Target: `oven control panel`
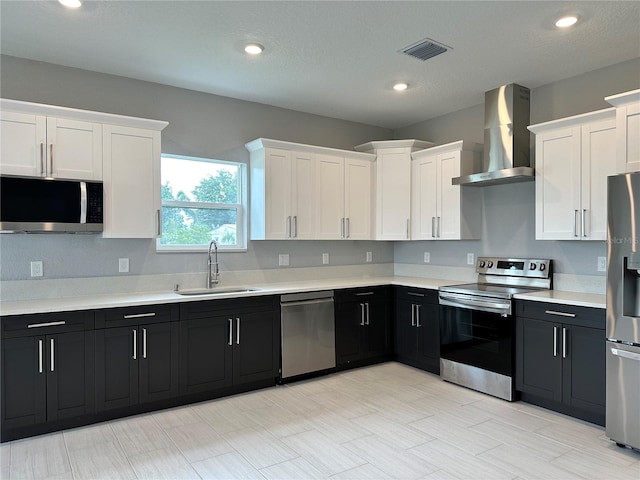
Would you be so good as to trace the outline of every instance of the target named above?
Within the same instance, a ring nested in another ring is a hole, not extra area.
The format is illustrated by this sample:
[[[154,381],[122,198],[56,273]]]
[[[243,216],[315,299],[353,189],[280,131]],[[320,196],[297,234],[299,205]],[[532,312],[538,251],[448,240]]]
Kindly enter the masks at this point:
[[[487,257],[480,257],[477,259],[476,270],[477,273],[487,275],[505,275],[514,277],[541,278],[549,278],[551,270],[551,259],[521,259],[509,258]]]

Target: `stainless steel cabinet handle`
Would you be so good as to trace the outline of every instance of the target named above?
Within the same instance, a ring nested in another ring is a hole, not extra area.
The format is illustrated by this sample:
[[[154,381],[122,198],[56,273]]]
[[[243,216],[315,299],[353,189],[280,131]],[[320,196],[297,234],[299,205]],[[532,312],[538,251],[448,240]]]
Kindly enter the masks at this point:
[[[131,319],[149,317],[153,317],[157,314],[154,312],[147,312],[149,313],[132,314],[128,314],[123,316],[124,319]]]
[[[340,238],[344,238],[345,234],[345,220],[343,217],[341,220],[341,231]]]
[[[147,357],[147,329],[145,328],[142,329],[143,335],[143,358],[146,359]]]
[[[420,320],[420,305],[416,304],[415,306],[416,314],[416,327],[421,327]]]
[[[556,311],[550,310],[546,310],[545,313],[547,314],[559,316],[575,318],[577,314],[573,313],[569,313]]]
[[[162,228],[161,213],[161,209],[157,209],[156,213],[157,221],[157,235],[159,238],[162,234]]]
[[[286,235],[288,238],[292,238],[292,218],[293,217],[289,216],[287,218],[287,230]]]
[[[346,221],[346,238],[350,238],[350,219],[348,216],[345,221]]]
[[[293,216],[293,237],[296,238],[297,238],[297,216]]]
[[[133,359],[136,360],[137,360],[137,330],[135,329],[132,330],[133,336]]]
[[[56,321],[52,322],[48,322],[32,324],[28,324],[26,328],[38,328],[54,326],[58,326],[65,325],[66,321]]]
[[[53,372],[55,371],[55,367],[54,362],[55,355],[54,350],[55,346],[54,342],[54,338],[50,338],[50,371]]]
[[[240,319],[238,316],[236,319],[237,334],[236,335],[236,344],[239,345],[240,343]]]
[[[359,296],[369,296],[374,294],[375,293],[371,291],[369,292],[363,292],[357,293],[354,295]]]
[[[438,216],[437,219],[437,237],[440,238],[441,236],[441,217]]]
[[[574,212],[574,237],[579,237],[577,229],[577,223],[578,209],[575,209]]]
[[[52,142],[50,145],[50,152],[49,163],[50,165],[49,174],[52,176],[54,172],[54,146]]]
[[[406,222],[406,239],[409,239],[410,237],[410,219],[407,219]]]
[[[426,295],[419,293],[411,292],[407,292],[408,295],[420,297],[424,297]]]
[[[586,237],[587,236],[585,232],[586,232],[586,225],[585,221],[586,213],[586,209],[584,209],[582,210],[582,214],[581,223],[582,237]]]
[[[436,238],[436,231],[435,224],[436,216],[432,217],[432,235],[431,233],[432,238]]]
[[[360,326],[364,326],[365,324],[365,308],[364,303],[360,303],[361,313],[361,319]]]
[[[39,354],[38,358],[39,366],[39,373],[43,373],[43,340],[38,340],[38,346]]]
[[[553,356],[556,357],[557,357],[557,328],[559,327],[555,326],[553,328]]]
[[[233,338],[232,340],[233,332],[233,324],[232,326],[233,321],[230,317],[228,320],[229,324],[229,335],[228,344],[230,347],[233,343]]]
[[[365,303],[366,311],[366,323],[364,323],[368,326],[370,323],[370,317],[369,302]]]
[[[44,144],[42,141],[40,144],[40,150],[41,170],[40,174],[44,176],[46,175],[45,168],[45,159],[44,148]]]
[[[411,304],[411,326],[414,327],[415,325],[415,304]]]
[[[563,327],[562,330],[562,344],[563,342],[562,349],[562,358],[565,359],[566,357],[566,336],[567,338],[566,332],[566,328]]]

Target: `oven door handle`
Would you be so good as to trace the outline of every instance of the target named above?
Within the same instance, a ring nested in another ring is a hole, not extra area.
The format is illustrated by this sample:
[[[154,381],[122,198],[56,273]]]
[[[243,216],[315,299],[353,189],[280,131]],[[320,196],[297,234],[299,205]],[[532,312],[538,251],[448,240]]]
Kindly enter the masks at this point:
[[[439,301],[440,305],[450,306],[467,309],[484,311],[494,313],[498,313],[504,316],[511,315],[511,301],[506,301],[502,302],[498,301],[493,301],[470,298],[469,296],[439,292]]]

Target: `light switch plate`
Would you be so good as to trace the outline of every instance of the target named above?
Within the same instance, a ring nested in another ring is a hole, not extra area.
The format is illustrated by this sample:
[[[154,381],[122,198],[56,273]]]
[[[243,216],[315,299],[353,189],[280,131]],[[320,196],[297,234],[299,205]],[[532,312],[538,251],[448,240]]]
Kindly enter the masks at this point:
[[[329,254],[327,253],[323,253],[322,256],[322,264],[325,265],[329,264]]]
[[[371,261],[372,263],[372,252],[368,251],[367,253],[366,251],[366,262],[370,263]]]
[[[128,273],[129,271],[129,258],[119,258],[118,260],[118,264],[119,272],[122,273]]]
[[[430,252],[424,252],[424,256],[423,259],[424,263],[430,263]]]
[[[467,264],[470,265],[474,265],[475,263],[475,257],[474,253],[467,253]]]
[[[279,266],[289,266],[289,254],[279,254]]]
[[[597,260],[597,271],[602,272],[606,272],[606,257],[603,256],[599,256]]]
[[[31,273],[31,277],[42,277],[43,275],[43,262],[41,261],[31,261],[30,264]]]

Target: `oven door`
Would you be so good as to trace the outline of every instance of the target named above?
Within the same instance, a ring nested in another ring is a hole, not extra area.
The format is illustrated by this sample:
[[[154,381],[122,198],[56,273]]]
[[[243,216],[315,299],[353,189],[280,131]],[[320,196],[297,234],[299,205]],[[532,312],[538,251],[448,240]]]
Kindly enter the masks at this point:
[[[514,372],[513,351],[513,344],[515,336],[515,323],[512,316],[504,314],[446,305],[441,300],[440,315],[440,342],[441,358],[507,376],[512,377]]]

